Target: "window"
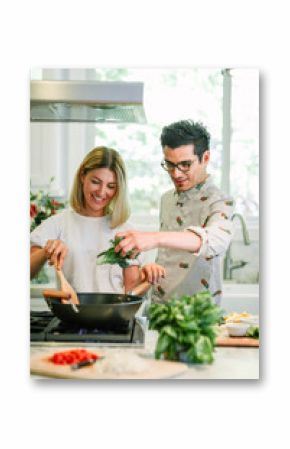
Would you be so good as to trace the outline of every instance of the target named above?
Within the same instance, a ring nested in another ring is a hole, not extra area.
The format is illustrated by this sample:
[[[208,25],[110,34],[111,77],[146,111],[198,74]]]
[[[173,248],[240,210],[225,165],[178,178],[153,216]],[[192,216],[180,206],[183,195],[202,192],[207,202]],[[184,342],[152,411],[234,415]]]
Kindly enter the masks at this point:
[[[147,121],[146,125],[129,124],[115,125],[101,123],[95,126],[95,144],[112,146],[120,151],[125,160],[128,171],[130,199],[134,223],[142,229],[158,229],[158,217],[160,198],[162,193],[172,187],[169,177],[160,166],[162,158],[162,152],[160,144],[160,135],[163,126],[172,122],[190,118],[196,121],[201,121],[208,129],[212,136],[212,158],[210,170],[216,181],[220,185],[221,156],[222,144],[221,138],[222,124],[221,104],[222,100],[222,77],[220,69],[177,69],[96,69],[96,80],[103,80],[144,81],[144,104]]]
[[[125,160],[128,171],[130,199],[134,223],[142,229],[157,229],[160,197],[163,192],[172,187],[169,177],[161,168],[162,153],[159,139],[163,126],[175,121],[189,118],[203,123],[208,129],[211,135],[211,159],[209,170],[217,185],[221,185],[223,171],[227,170],[222,164],[223,145],[222,140],[223,118],[223,71],[219,68],[208,69],[198,68],[100,68],[96,69],[47,69],[42,71],[34,70],[31,78],[62,79],[80,79],[118,81],[144,81],[144,102],[147,124],[112,124],[108,123],[90,124],[71,123],[67,124],[35,124],[32,128],[32,160],[34,178],[40,182],[53,176],[62,184],[60,189],[68,198],[74,172],[85,153],[95,145],[104,145],[118,149]],[[230,159],[229,170],[229,189],[237,204],[237,210],[247,218],[257,218],[259,197],[258,122],[259,107],[258,71],[250,69],[230,69],[231,83],[231,133]],[[55,157],[59,155],[57,164],[48,163],[47,158]],[[38,173],[42,158],[46,173]],[[33,142],[37,131],[37,143]],[[51,169],[48,177],[48,169],[51,164]]]
[[[231,193],[236,201],[236,209],[248,219],[257,218],[259,214],[259,75],[257,70],[247,69],[231,69],[232,83],[232,97],[231,118],[232,126],[230,177]]]

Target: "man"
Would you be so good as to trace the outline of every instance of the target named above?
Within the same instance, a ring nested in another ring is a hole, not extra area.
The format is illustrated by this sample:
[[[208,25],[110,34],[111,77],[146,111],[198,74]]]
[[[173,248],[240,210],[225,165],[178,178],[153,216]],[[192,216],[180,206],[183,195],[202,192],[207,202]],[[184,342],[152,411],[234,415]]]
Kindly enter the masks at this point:
[[[160,273],[149,264],[143,268],[145,274],[148,280],[154,284],[152,295],[152,302],[164,302],[172,297],[178,297],[184,294],[188,295],[205,290],[209,290],[216,302],[220,303],[222,291],[221,266],[221,258],[227,249],[232,237],[232,222],[233,200],[221,192],[214,184],[211,177],[207,172],[207,168],[210,158],[210,136],[205,127],[190,120],[184,120],[170,125],[163,128],[161,138],[164,159],[161,165],[168,173],[174,185],[174,189],[167,192],[161,197],[160,222],[160,232],[147,232],[129,231],[116,234],[124,237],[116,248],[124,254],[133,249],[135,254],[142,251],[158,248],[158,254],[156,262],[166,268],[166,278],[160,278]]]

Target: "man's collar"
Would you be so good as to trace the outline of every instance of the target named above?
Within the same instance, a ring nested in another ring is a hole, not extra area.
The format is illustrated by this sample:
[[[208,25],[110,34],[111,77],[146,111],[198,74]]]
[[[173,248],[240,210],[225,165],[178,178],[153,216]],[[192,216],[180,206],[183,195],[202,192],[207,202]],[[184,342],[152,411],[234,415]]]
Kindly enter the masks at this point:
[[[205,180],[202,182],[196,185],[190,189],[186,191],[183,191],[179,192],[176,190],[174,191],[174,195],[177,195],[179,199],[189,199],[193,197],[198,193],[199,193],[209,186],[211,183],[212,185],[212,178],[210,174],[208,174]]]

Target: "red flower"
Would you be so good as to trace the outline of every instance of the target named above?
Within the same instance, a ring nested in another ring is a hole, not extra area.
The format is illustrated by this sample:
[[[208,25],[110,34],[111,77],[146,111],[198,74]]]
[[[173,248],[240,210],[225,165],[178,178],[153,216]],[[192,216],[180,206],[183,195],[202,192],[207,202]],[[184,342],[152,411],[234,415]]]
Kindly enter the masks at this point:
[[[42,223],[42,221],[57,213],[61,209],[65,208],[65,203],[60,202],[50,196],[48,192],[44,192],[42,189],[38,192],[34,193],[30,191],[30,218],[31,216],[30,225],[30,231],[33,231],[36,227]]]
[[[32,203],[31,205],[30,203],[30,217],[33,218],[37,215],[38,211],[37,207],[36,205]]]

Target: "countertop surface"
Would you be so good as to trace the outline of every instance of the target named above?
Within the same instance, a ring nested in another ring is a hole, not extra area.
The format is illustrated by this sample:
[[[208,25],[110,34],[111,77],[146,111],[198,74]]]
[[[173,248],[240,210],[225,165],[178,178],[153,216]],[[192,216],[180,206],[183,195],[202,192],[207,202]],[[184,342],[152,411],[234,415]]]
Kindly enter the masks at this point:
[[[255,380],[259,379],[259,348],[241,347],[216,347],[214,355],[214,362],[211,364],[199,365],[188,364],[188,370],[176,377],[176,379],[229,379],[244,380],[249,379]],[[156,331],[147,330],[146,334],[144,347],[140,348],[133,348],[129,347],[123,348],[124,351],[131,352],[137,351],[142,354],[154,358],[154,351],[158,335]],[[51,352],[52,349],[61,351],[67,349],[71,349],[72,345],[58,344],[54,346],[53,343],[48,345],[34,342],[31,346],[31,355]],[[31,299],[31,310],[46,310],[46,304],[40,299]],[[87,346],[83,343],[81,347],[88,347],[91,350],[105,349],[105,346],[100,347],[91,343]],[[40,376],[33,376],[31,377],[40,378]],[[76,344],[75,347],[80,346]]]

